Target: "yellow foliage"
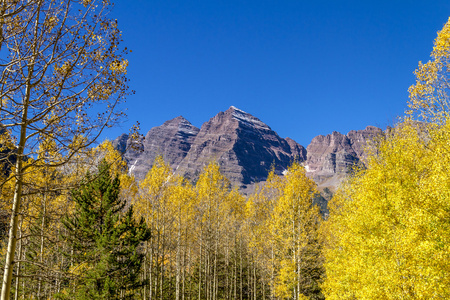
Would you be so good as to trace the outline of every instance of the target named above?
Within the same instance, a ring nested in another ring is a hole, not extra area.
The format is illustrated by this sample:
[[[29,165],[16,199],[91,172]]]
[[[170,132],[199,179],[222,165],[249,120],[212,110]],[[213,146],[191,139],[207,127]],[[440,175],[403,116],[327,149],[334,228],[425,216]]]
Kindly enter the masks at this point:
[[[116,150],[114,148],[110,140],[106,140],[97,147],[92,150],[90,156],[94,161],[94,163],[99,161],[104,158],[105,160],[110,167],[110,171],[114,176],[118,176],[124,174],[126,174],[127,170],[127,164],[123,159],[121,154]]]
[[[317,192],[315,183],[307,177],[304,168],[298,163],[294,163],[288,170],[281,182],[280,193],[271,216],[270,225],[274,240],[275,247],[279,258],[278,265],[279,272],[277,276],[277,280],[275,290],[278,295],[283,298],[288,298],[286,293],[289,291],[295,295],[299,294],[301,276],[307,276],[309,275],[300,273],[303,249],[307,246],[309,239],[316,236],[316,225],[320,218],[318,207],[313,204],[313,198]]]
[[[112,73],[121,73],[126,74],[127,70],[126,70],[128,65],[128,61],[124,59],[125,60],[120,61],[116,61],[111,63],[109,67],[110,70],[114,72]]]
[[[449,250],[450,234],[450,154],[448,146],[450,139],[450,124],[439,127],[407,120],[390,133],[378,148],[378,155],[369,157],[366,170],[361,170],[346,184],[337,193],[330,204],[330,216],[324,227],[324,233],[327,238],[326,254],[326,265],[327,279],[324,287],[328,299],[445,299],[450,297],[450,254]]]
[[[296,267],[292,260],[280,260],[280,268],[278,273],[276,286],[275,288],[275,292],[277,296],[283,299],[287,299],[292,298],[294,291],[295,283],[292,279],[296,277]]]
[[[311,275],[302,267],[309,263],[312,269],[316,268],[320,257],[306,257],[312,240],[318,238],[317,227],[321,219],[318,207],[313,204],[313,198],[317,192],[315,183],[307,177],[304,168],[298,163],[294,163],[283,177],[275,175],[273,170],[269,175],[266,183],[253,195],[249,199],[246,205],[247,226],[245,227],[246,233],[249,237],[249,244],[257,256],[261,257],[263,264],[261,268],[265,269],[270,280],[273,295],[285,299],[306,299],[302,292],[308,293],[310,286],[305,286],[320,278],[311,279]]]
[[[410,97],[408,114],[417,114],[417,117],[421,118],[426,121],[430,121],[442,123],[447,119],[449,111],[449,97],[450,87],[447,80],[450,70],[450,17],[448,21],[444,26],[442,30],[438,32],[438,35],[434,42],[434,47],[431,56],[431,60],[424,64],[420,61],[418,67],[414,73],[416,77],[416,83],[409,88]]]

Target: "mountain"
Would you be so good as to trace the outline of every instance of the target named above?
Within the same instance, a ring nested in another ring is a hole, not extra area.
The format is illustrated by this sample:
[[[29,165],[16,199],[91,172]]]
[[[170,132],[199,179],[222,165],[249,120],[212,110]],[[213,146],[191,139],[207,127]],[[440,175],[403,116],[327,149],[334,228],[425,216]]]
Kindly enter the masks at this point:
[[[203,124],[188,153],[179,165],[178,172],[189,179],[195,180],[202,168],[212,160],[216,161],[220,164],[222,172],[228,177],[233,184],[236,184],[245,189],[246,185],[265,180],[272,166],[277,174],[281,174],[295,159],[302,161],[306,159],[306,149],[292,140],[289,142],[282,138],[267,125],[257,118],[232,106],[227,111],[219,113],[207,122]]]
[[[152,128],[147,134],[134,141],[124,134],[118,137],[113,143],[116,149],[122,152],[129,166],[129,170],[138,180],[143,179],[153,163],[156,156],[161,155],[171,166],[175,172],[184,176],[192,181],[196,180],[203,167],[213,160],[220,164],[222,173],[243,191],[251,191],[255,183],[265,181],[269,172],[273,166],[276,173],[281,175],[295,159],[305,166],[308,175],[315,180],[322,189],[328,186],[332,191],[351,170],[354,165],[360,163],[364,158],[364,149],[369,141],[374,137],[383,133],[381,129],[371,126],[363,130],[351,131],[346,135],[336,132],[325,136],[321,135],[314,138],[306,149],[290,138],[282,138],[266,124],[257,118],[231,105],[228,110],[219,113],[204,124],[198,129],[181,116],[166,122],[160,126]]]
[[[307,158],[304,164],[308,174],[321,187],[327,187],[334,189],[347,174],[351,172],[352,168],[364,160],[365,148],[369,146],[369,141],[384,133],[381,129],[373,126],[367,126],[364,130],[352,131],[345,135],[335,131],[331,134],[325,136],[321,135],[315,137],[307,147]]]
[[[134,174],[137,179],[143,179],[151,167],[156,157],[160,154],[164,159],[175,171],[190,149],[193,142],[199,131],[199,129],[191,124],[191,123],[181,116],[180,116],[166,122],[160,126],[154,127],[143,138],[143,136],[137,141],[131,141],[128,136],[123,134],[113,141],[115,148],[122,152],[129,166],[129,171]],[[133,142],[135,147],[130,147]]]

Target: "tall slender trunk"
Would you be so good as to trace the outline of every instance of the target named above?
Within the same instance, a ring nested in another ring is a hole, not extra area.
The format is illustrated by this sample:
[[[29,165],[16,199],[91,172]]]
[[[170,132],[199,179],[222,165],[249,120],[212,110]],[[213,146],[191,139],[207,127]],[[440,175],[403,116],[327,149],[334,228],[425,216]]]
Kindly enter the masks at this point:
[[[43,262],[44,242],[44,231],[45,225],[46,207],[46,203],[47,197],[46,193],[44,193],[43,198],[43,205],[42,209],[43,209],[41,222],[40,235],[40,246],[39,261],[42,266]],[[39,276],[38,282],[38,286],[37,297],[39,300],[41,296],[42,284],[42,276]]]
[[[185,261],[187,260],[186,255],[186,241],[183,242],[183,248],[182,246],[183,251],[182,255],[183,255],[182,263],[181,278],[181,300],[184,300],[185,298],[185,283],[186,277],[185,279],[186,274],[185,274],[187,262]]]
[[[234,282],[233,287],[234,285],[234,299],[237,299],[237,242],[235,237],[234,250],[235,248],[234,259],[234,277],[233,275]]]
[[[192,273],[188,273],[188,285],[189,291],[188,296],[189,294],[189,300],[193,299],[192,298],[192,278],[194,274]],[[189,247],[188,250],[188,261],[187,266],[188,264],[188,270],[192,271],[191,270],[191,247]]]
[[[25,99],[24,108],[22,116],[22,121],[19,145],[17,152],[17,158],[15,171],[16,173],[13,203],[10,224],[8,242],[4,272],[3,280],[2,283],[1,300],[8,300],[10,296],[10,292],[12,277],[12,273],[14,265],[14,259],[17,239],[18,217],[21,205],[23,182],[23,157],[26,139],[28,106],[31,87],[27,86],[28,93],[28,98]]]
[[[262,282],[262,299],[266,299],[265,290],[265,279],[266,281],[265,277],[264,280]]]
[[[210,236],[208,236],[207,241],[207,243],[205,251],[205,276],[206,296],[206,300],[210,300],[210,254],[211,256],[210,249]]]
[[[302,277],[301,270],[302,258],[301,254],[302,246],[302,225],[302,221],[300,218],[297,225],[298,229],[297,246],[298,247],[297,252],[298,252],[297,257],[297,282],[298,298],[300,297],[301,289],[301,281]],[[306,239],[306,236],[303,237]],[[301,214],[298,215],[301,216]]]
[[[247,284],[248,298],[251,299],[251,289],[252,283],[251,278],[251,268],[249,262],[248,255],[247,255],[246,254],[247,262],[246,260],[247,266]],[[248,251],[247,253],[248,254]]]
[[[153,284],[153,280],[152,282],[153,276],[153,234],[150,239],[150,247],[149,268],[148,273],[149,271],[149,300],[152,300],[153,290],[152,288]]]
[[[28,111],[30,103],[32,87],[31,80],[33,76],[36,55],[37,40],[35,39],[32,45],[32,54],[31,59],[28,65],[28,71],[25,88],[25,92],[22,105],[23,108],[21,117],[19,141],[16,153],[15,182],[13,203],[11,215],[7,250],[5,262],[3,281],[2,280],[1,300],[8,300],[10,297],[10,293],[12,277],[12,273],[14,265],[14,259],[17,239],[18,217],[21,205],[23,182],[23,159],[26,141],[28,122]],[[38,6],[35,19],[34,32],[34,37],[38,36],[37,32],[39,24],[40,6]]]
[[[176,257],[176,300],[180,300],[180,289],[181,271],[180,269],[181,251],[181,208],[179,205],[179,209],[178,214],[179,214],[178,223],[177,242]]]
[[[218,235],[216,232],[215,243],[214,256],[213,275],[213,282],[212,293],[213,291],[212,298],[214,300],[216,300],[217,290],[217,265],[218,247]]]
[[[273,244],[272,242],[271,249],[271,282],[270,284],[271,300],[275,299],[274,289],[275,283],[275,266],[274,259],[275,261],[274,248]]]
[[[148,256],[148,241],[146,241],[145,244],[145,249],[143,273],[143,278],[144,282],[147,282],[147,274]],[[147,299],[147,284],[143,286],[143,298],[144,300]]]
[[[165,268],[165,221],[163,217],[163,230],[161,240],[162,240],[161,245],[161,258],[160,285],[160,300],[163,300],[163,292],[164,294],[163,288],[164,284]]]
[[[243,292],[243,288],[242,271],[242,239],[239,240],[239,245],[240,267],[240,300],[242,300],[243,296],[242,294]]]
[[[22,263],[18,262],[17,267],[17,276],[15,284],[15,292],[14,299],[17,300],[18,300],[19,289],[20,283],[21,268],[21,264]],[[19,252],[18,257],[20,261],[22,258],[23,243],[22,238],[22,225],[23,221],[22,219],[20,223],[19,234]]]
[[[253,271],[254,285],[254,300],[257,300],[257,282],[256,271],[256,267],[254,259],[252,257],[253,263],[252,262],[253,267]]]
[[[198,300],[201,300],[201,292],[202,274],[202,254],[203,238],[203,234],[202,225],[200,225],[200,247],[199,264],[199,273],[198,290]]]
[[[225,262],[226,271],[225,274],[226,279],[225,283],[226,299],[230,299],[230,293],[231,291],[229,281],[230,281],[229,274],[229,242],[228,237],[227,235],[226,243]]]

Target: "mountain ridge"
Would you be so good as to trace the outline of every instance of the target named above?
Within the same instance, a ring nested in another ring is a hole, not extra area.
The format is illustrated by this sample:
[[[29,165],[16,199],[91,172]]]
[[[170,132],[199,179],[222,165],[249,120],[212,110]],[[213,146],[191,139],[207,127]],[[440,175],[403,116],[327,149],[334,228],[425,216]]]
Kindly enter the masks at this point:
[[[174,171],[192,181],[196,180],[203,167],[213,160],[220,165],[222,173],[229,178],[232,184],[237,186],[243,191],[250,191],[255,184],[266,180],[269,171],[273,168],[278,176],[282,174],[295,159],[304,165],[308,175],[321,187],[326,187],[334,190],[341,180],[349,174],[352,166],[362,162],[364,158],[364,148],[372,138],[384,132],[380,129],[371,125],[362,130],[352,130],[345,135],[335,131],[331,134],[315,136],[306,148],[290,138],[282,138],[266,124],[256,117],[232,105],[228,110],[218,113],[198,129],[183,117],[179,116],[151,129],[137,141],[131,141],[125,133],[121,135],[113,141],[114,148],[122,152],[130,170],[138,180],[143,179],[153,163],[157,155],[161,155]],[[135,144],[142,151],[136,151],[130,147],[131,143]]]

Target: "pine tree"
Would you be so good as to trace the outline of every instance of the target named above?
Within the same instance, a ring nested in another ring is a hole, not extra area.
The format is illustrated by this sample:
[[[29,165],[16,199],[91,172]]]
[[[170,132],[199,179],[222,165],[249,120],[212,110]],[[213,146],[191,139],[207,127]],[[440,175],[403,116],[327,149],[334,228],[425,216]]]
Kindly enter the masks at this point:
[[[64,224],[68,232],[66,238],[71,250],[67,255],[70,257],[69,273],[74,279],[72,284],[66,288],[65,294],[78,299],[131,299],[135,291],[145,283],[139,277],[143,255],[138,249],[140,243],[149,239],[150,233],[144,221],[136,222],[133,217],[133,207],[131,206],[123,213],[126,203],[119,197],[120,191],[120,181],[116,176],[113,180],[110,174],[107,163],[103,161],[99,163],[98,172],[95,176],[88,174],[86,178],[86,184],[79,189],[73,191],[72,196],[75,203],[75,215],[65,218]]]

